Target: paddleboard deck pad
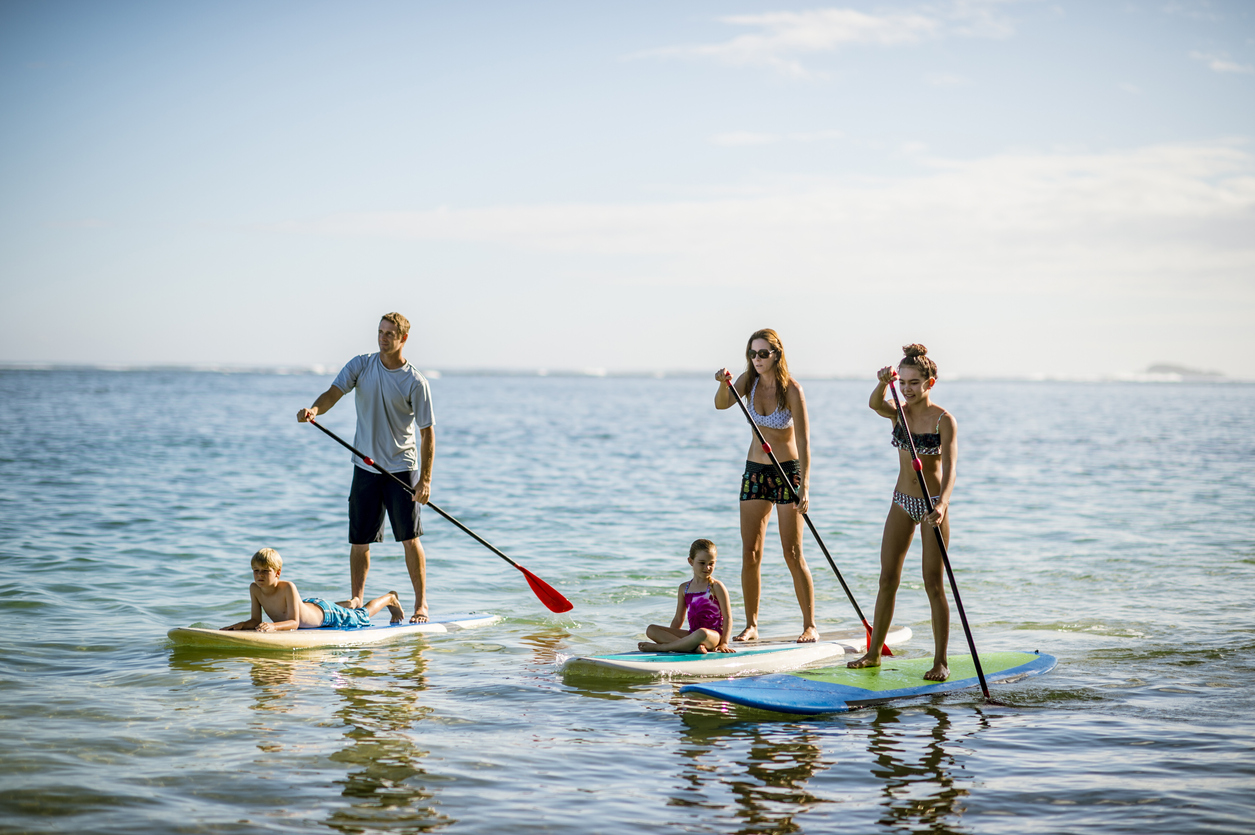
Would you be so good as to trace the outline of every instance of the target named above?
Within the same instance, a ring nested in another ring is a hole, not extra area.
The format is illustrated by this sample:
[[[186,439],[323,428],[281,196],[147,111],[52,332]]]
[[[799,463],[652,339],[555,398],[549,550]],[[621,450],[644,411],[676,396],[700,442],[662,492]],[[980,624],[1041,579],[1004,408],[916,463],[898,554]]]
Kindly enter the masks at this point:
[[[801,645],[791,639],[777,638],[748,642],[733,642],[736,653],[716,653],[632,652],[616,654],[572,657],[562,667],[563,675],[584,676],[651,677],[684,676],[726,676],[751,673],[766,673],[798,669],[811,664],[840,657],[847,653],[863,653],[866,648],[866,633],[860,629],[822,634],[817,642]],[[901,627],[890,632],[886,641],[891,647],[909,640],[912,634],[909,628]]]
[[[923,676],[932,666],[932,657],[904,659],[884,656],[881,667],[858,669],[836,666],[789,674],[767,675],[688,685],[681,688],[679,692],[701,694],[748,707],[793,714],[818,714],[838,712],[899,700],[978,687],[979,683],[971,656],[949,656],[950,678],[943,682],[924,681]],[[1005,683],[1048,672],[1058,664],[1055,657],[1034,652],[992,652],[979,655],[987,683]]]
[[[321,648],[350,647],[382,643],[417,634],[435,634],[490,625],[501,620],[500,616],[478,613],[460,613],[447,615],[432,616],[428,622],[411,624],[406,622],[353,629],[325,627],[274,632],[240,631],[224,631],[219,629],[192,627],[179,627],[169,630],[168,636],[176,646],[193,647],[291,650]]]

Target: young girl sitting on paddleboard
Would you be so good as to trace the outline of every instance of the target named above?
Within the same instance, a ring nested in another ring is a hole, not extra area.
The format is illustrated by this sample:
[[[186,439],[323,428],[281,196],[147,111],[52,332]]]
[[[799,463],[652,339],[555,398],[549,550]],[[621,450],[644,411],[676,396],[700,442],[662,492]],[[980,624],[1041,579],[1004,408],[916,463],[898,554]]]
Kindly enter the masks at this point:
[[[676,611],[670,626],[651,624],[645,633],[652,640],[638,643],[639,650],[649,652],[686,652],[703,654],[712,651],[730,653],[735,651],[728,646],[732,623],[728,593],[724,584],[712,578],[717,556],[715,544],[708,539],[696,539],[690,547],[688,561],[692,570],[693,578],[678,586]],[[687,613],[688,629],[682,628]]]
[[[936,381],[937,367],[922,344],[907,345],[896,373],[892,367],[880,368],[877,385],[868,404],[877,414],[893,421],[891,444],[899,450],[899,475],[882,537],[881,568],[873,631],[866,655],[847,664],[852,668],[880,666],[880,649],[890,628],[904,564],[917,525],[924,524],[922,577],[931,608],[931,621],[934,638],[934,665],[924,676],[925,680],[944,681],[949,675],[946,657],[950,618],[943,577],[944,563],[932,528],[939,526],[947,546],[949,539],[948,505],[955,482],[957,461],[957,423],[952,415],[929,399]],[[934,508],[929,514],[914,469],[906,432],[910,431]],[[901,426],[896,405],[886,398],[886,390],[894,378],[898,379],[908,426]]]

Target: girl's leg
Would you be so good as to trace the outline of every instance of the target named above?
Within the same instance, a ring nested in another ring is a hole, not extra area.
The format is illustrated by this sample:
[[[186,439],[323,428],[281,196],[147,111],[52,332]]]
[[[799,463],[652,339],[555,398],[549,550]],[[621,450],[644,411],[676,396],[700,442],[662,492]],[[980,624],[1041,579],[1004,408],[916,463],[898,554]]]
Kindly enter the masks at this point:
[[[873,618],[873,631],[866,655],[855,661],[849,662],[847,666],[855,668],[879,666],[882,647],[891,625],[896,602],[896,595],[901,579],[904,562],[915,531],[916,524],[902,508],[893,504],[886,519],[882,538],[881,555],[881,568],[877,598]]]
[[[785,561],[791,573],[796,596],[803,616],[803,631],[797,640],[798,644],[818,641],[818,632],[815,622],[815,608],[813,579],[802,553],[802,517],[794,503],[777,505],[777,518]]]
[[[741,580],[746,616],[746,627],[732,639],[738,641],[756,640],[758,636],[758,613],[760,594],[760,576],[765,534],[772,506],[771,501],[755,499],[740,502],[740,517],[742,548],[742,561]]]
[[[672,629],[667,626],[663,626],[655,624],[651,624],[646,631],[647,636],[651,641],[656,642],[667,643],[687,636],[689,632],[683,629]]]
[[[923,548],[922,572],[925,588],[930,604],[932,629],[934,636],[934,664],[931,670],[923,676],[926,680],[943,681],[949,677],[947,658],[950,612],[945,590],[944,565],[932,526],[924,522],[922,526]],[[949,514],[942,519],[941,529],[944,540],[948,547],[949,535]]]
[[[709,629],[701,628],[693,632],[668,642],[641,642],[638,646],[641,651],[660,652],[687,652],[706,653],[718,645],[719,634]]]

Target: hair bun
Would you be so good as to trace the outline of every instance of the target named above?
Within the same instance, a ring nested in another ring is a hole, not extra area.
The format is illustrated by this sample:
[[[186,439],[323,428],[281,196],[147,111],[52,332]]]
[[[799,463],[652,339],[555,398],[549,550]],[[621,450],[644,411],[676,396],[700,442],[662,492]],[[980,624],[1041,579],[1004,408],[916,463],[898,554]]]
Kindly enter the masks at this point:
[[[904,346],[902,350],[905,357],[910,358],[923,357],[927,355],[927,350],[925,346],[921,344],[916,343],[910,345]]]

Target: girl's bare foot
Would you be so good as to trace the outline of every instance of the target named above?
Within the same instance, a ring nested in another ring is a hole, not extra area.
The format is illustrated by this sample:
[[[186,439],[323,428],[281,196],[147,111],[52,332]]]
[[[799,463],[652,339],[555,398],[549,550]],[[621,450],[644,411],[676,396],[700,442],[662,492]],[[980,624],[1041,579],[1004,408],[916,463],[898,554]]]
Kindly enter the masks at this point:
[[[879,667],[881,664],[880,656],[868,653],[858,659],[847,663],[847,668],[857,669],[875,667]]]
[[[402,622],[404,616],[404,612],[401,606],[398,593],[394,590],[389,593],[393,599],[386,604],[390,614],[390,622],[394,624]]]
[[[748,626],[732,639],[735,641],[756,641],[758,638],[758,631],[756,626]]]
[[[806,643],[817,642],[819,634],[817,630],[814,626],[806,628],[796,642],[799,643]]]
[[[924,674],[924,680],[935,681],[944,681],[949,678],[950,673],[948,667],[945,663],[936,663],[931,670]]]

